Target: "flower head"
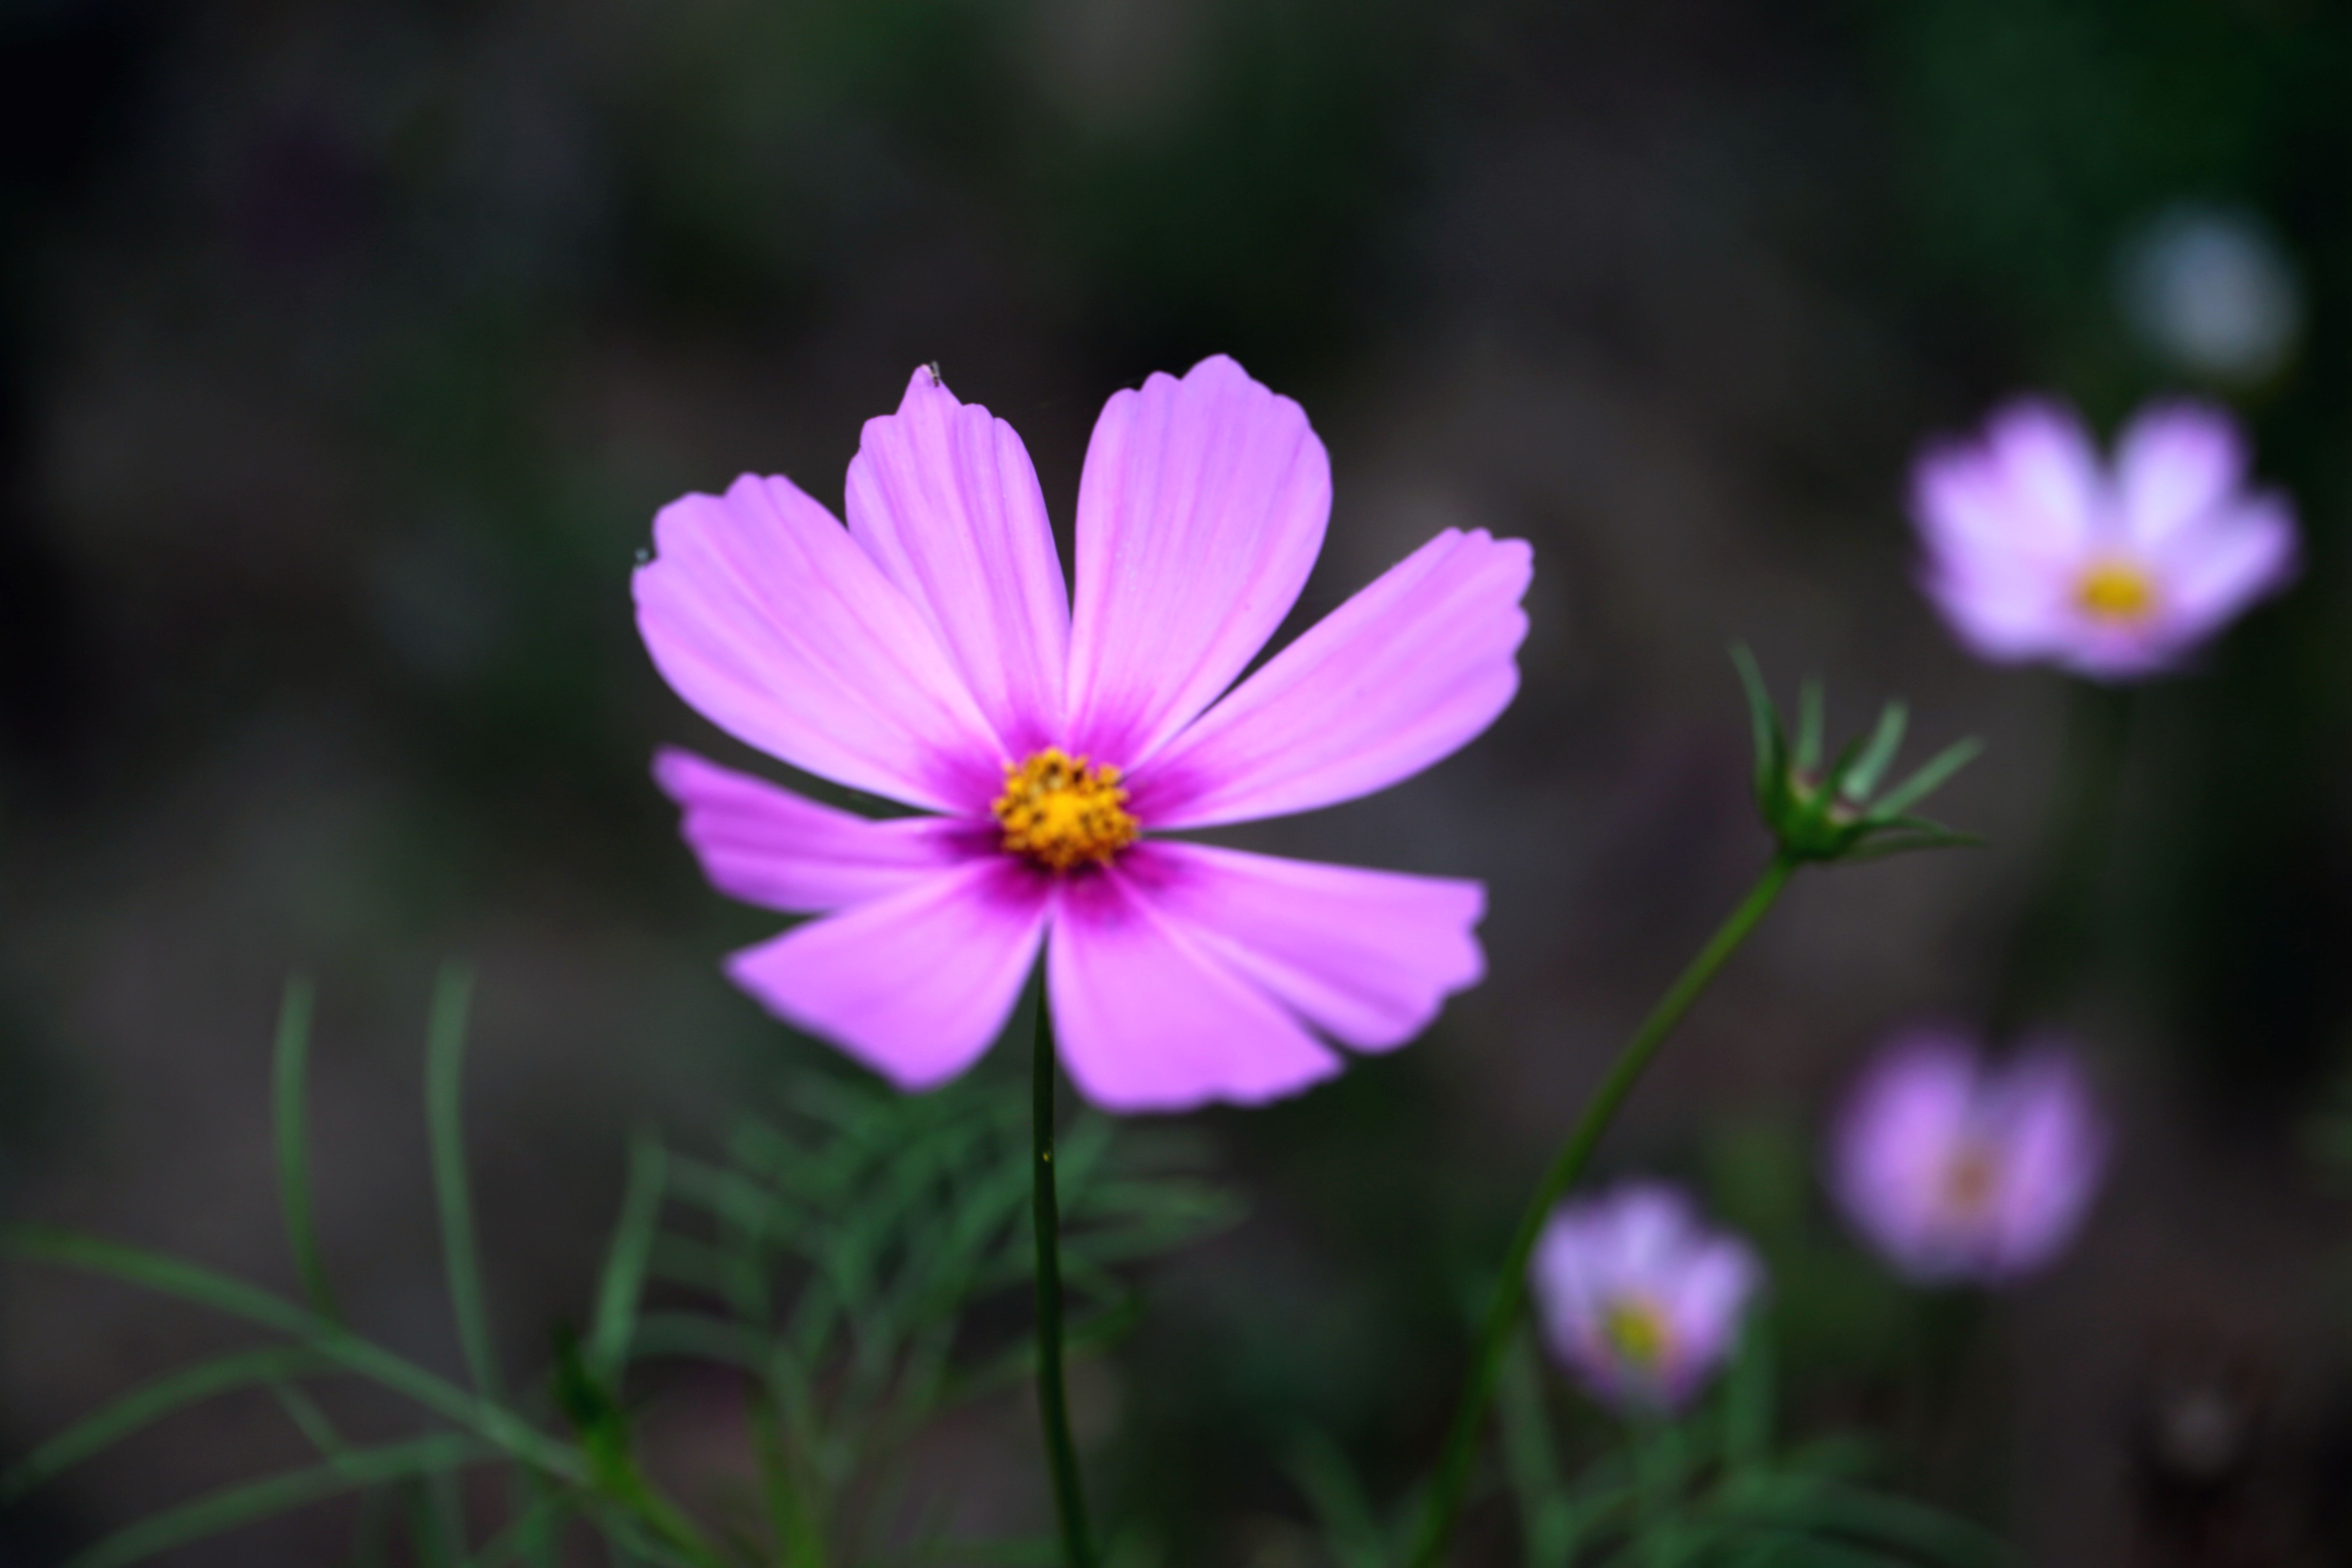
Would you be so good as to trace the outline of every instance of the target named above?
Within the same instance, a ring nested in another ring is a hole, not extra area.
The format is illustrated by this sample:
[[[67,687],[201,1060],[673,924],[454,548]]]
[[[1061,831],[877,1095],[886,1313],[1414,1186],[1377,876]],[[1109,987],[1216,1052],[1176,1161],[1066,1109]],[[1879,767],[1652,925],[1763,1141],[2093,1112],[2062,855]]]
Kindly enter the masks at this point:
[[[1481,531],[1444,531],[1236,683],[1295,602],[1321,546],[1330,500],[1328,458],[1302,412],[1221,356],[1111,397],[1097,426],[1079,484],[1073,603],[1033,467],[1013,429],[918,370],[897,414],[868,421],[847,478],[847,528],[786,479],[744,476],[722,496],[687,495],[656,519],[656,555],[635,577],[639,626],[654,662],[677,692],[725,731],[793,766],[924,813],[878,821],[835,809],[678,751],[660,755],[656,779],[684,810],[684,834],[719,889],[770,909],[820,917],[731,958],[729,973],[766,1005],[909,1089],[937,1085],[968,1068],[1001,1030],[1040,951],[1064,1061],[1087,1097],[1112,1110],[1180,1109],[1215,1100],[1252,1103],[1295,1091],[1339,1069],[1329,1040],[1367,1051],[1400,1047],[1483,972],[1477,883],[1286,860],[1154,836],[1308,810],[1382,789],[1446,756],[1486,728],[1516,691],[1530,549]]]
[[[2034,1047],[2005,1065],[1985,1064],[1966,1041],[1948,1034],[1923,1031],[1896,1039],[1872,1062],[1850,1096],[1835,1132],[1831,1176],[1833,1192],[1856,1228],[1904,1275],[1918,1283],[2000,1283],[2033,1271],[2053,1259],[2075,1233],[2100,1183],[2107,1144],[2103,1124],[2073,1056],[2053,1045]]]
[[[2193,403],[2158,404],[2142,411],[2122,433],[2112,468],[2103,463],[2080,419],[2054,404],[2027,399],[1997,412],[1979,442],[1930,448],[1916,468],[1912,510],[1927,548],[1925,588],[1961,640],[1982,658],[2002,663],[2046,662],[2098,680],[2128,681],[2171,668],[2258,599],[2283,588],[2297,572],[2297,542],[2292,509],[2281,495],[2245,489],[2247,457],[2237,426],[2221,409]]]
[[[1621,1409],[1668,1409],[1681,1406],[1696,1394],[1733,1348],[1748,1302],[1763,1280],[1762,1268],[1749,1247],[1738,1237],[1705,1226],[1681,1192],[1658,1184],[1629,1183],[1594,1198],[1561,1205],[1548,1222],[1533,1258],[1530,1275],[1542,1328],[1552,1349],[1596,1397]]]

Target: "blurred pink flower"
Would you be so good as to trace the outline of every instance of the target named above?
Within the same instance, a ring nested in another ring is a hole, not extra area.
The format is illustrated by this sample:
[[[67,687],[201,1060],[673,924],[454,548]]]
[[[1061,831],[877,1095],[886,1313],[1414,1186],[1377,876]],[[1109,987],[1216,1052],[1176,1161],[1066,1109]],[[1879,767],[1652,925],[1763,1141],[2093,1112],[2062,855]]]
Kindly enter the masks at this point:
[[[2097,680],[2127,681],[2171,668],[2259,598],[2282,589],[2297,572],[2298,545],[2292,507],[2280,494],[2246,489],[2247,452],[2234,423],[2221,408],[2181,401],[2146,407],[2122,433],[2112,468],[2104,466],[2086,429],[2069,409],[2031,398],[2011,404],[1992,416],[1980,441],[1929,448],[1914,472],[1913,513],[1927,548],[1925,588],[1961,640],[1979,657],[1999,663],[2046,662]]]
[[[1632,1183],[1555,1211],[1539,1238],[1530,1269],[1541,1325],[1553,1350],[1596,1397],[1622,1410],[1674,1408],[1687,1404],[1733,1349],[1747,1304],[1763,1280],[1762,1268],[1745,1240],[1703,1225],[1682,1193],[1661,1184]]]
[[[1301,812],[1377,791],[1430,766],[1486,729],[1514,695],[1530,548],[1479,531],[1444,531],[1235,684],[1295,602],[1323,542],[1330,496],[1328,458],[1302,412],[1221,356],[1111,397],[1097,424],[1079,484],[1073,611],[1038,482],[1015,432],[919,370],[896,415],[869,420],[847,477],[847,529],[786,479],[744,476],[722,497],[687,495],[658,514],[656,559],[635,574],[639,629],[674,689],[722,730],[797,768],[934,814],[873,821],[677,751],[662,753],[656,776],[684,810],[684,834],[719,889],[774,910],[823,916],[730,958],[730,976],[781,1017],[825,1037],[904,1089],[932,1087],[966,1070],[1001,1030],[1041,949],[1064,1061],[1087,1097],[1111,1110],[1173,1110],[1218,1100],[1252,1104],[1297,1090],[1339,1068],[1323,1037],[1368,1051],[1401,1046],[1483,972],[1478,883],[1301,862],[1143,836]]]
[[[1964,1039],[1937,1031],[1897,1037],[1866,1069],[1845,1104],[1832,1149],[1832,1187],[1853,1225],[1897,1270],[1916,1283],[2000,1283],[2032,1271],[2053,1259],[2076,1232],[2097,1189],[2106,1157],[2104,1124],[2073,1056],[2053,1045],[2039,1045],[2004,1065],[1986,1065]]]

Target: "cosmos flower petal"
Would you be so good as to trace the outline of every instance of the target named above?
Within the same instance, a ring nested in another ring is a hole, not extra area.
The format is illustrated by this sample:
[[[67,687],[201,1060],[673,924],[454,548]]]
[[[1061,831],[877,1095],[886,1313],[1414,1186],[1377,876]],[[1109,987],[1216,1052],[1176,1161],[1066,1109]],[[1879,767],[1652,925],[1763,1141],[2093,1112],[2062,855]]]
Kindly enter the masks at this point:
[[[1478,883],[1301,861],[1188,843],[1146,842],[1120,862],[1130,889],[1203,951],[1330,1037],[1360,1049],[1388,1049],[1419,1036],[1449,995],[1475,983],[1484,975],[1484,955],[1473,932],[1485,910],[1484,891]]]
[[[2105,485],[2087,434],[2071,413],[2043,401],[2022,401],[1996,414],[1981,443],[1939,446],[1923,456],[1914,475],[1912,510],[1927,549],[1927,591],[1971,650],[1995,663],[2051,658],[2063,651],[2074,621],[2070,602],[2074,576],[2098,528]]]
[[[1603,1271],[1585,1266],[1584,1260],[1592,1255],[1605,1231],[1591,1205],[1570,1204],[1555,1210],[1541,1231],[1531,1261],[1531,1277],[1539,1283],[1538,1295],[1549,1316],[1580,1320],[1596,1314],[1601,1304],[1597,1287]]]
[[[719,765],[682,750],[666,748],[657,753],[654,770],[658,786],[683,809],[681,831],[715,889],[746,902],[792,913],[820,912],[896,894],[993,847],[953,819],[925,816],[875,820],[821,805],[757,777]]]
[[[2229,502],[2246,472],[2247,454],[2233,420],[2220,408],[2189,402],[2155,404],[2137,416],[2120,436],[2116,450],[2116,479],[2126,530],[2134,545],[2154,550]]]
[[[2288,585],[2300,568],[2298,539],[2291,508],[2279,497],[2263,495],[2236,503],[2200,531],[2170,540],[2160,556],[2165,578],[2165,613],[2178,624],[2180,641],[2198,641],[2231,619],[2254,602]]]
[[[2006,1131],[2010,1179],[2003,1184],[1988,1248],[1987,1270],[1997,1278],[2031,1272],[2050,1261],[2074,1235],[2095,1193],[2105,1163],[2107,1138],[2086,1083],[2072,1058],[2059,1048],[2047,1048],[2022,1055],[1992,1087]]]
[[[1910,1278],[1925,1280],[1947,1277],[1957,1268],[1939,1213],[1952,1152],[1966,1131],[1975,1089],[1975,1065],[1968,1044],[1941,1031],[1921,1031],[1897,1039],[1878,1056],[1852,1092],[1840,1121],[1831,1183],[1842,1205],[1868,1240]]]
[[[1680,1261],[1669,1301],[1675,1353],[1668,1373],[1669,1395],[1677,1405],[1689,1397],[1709,1369],[1727,1359],[1734,1349],[1748,1303],[1761,1284],[1764,1271],[1747,1242],[1730,1235],[1713,1235],[1689,1247]]]
[[[2027,398],[1997,412],[1988,427],[1986,455],[1990,469],[2011,501],[2003,516],[2011,531],[2075,543],[2102,525],[2107,508],[2107,485],[2090,434],[2074,411],[2053,402]]]
[[[1064,1066],[1088,1101],[1114,1111],[1173,1111],[1217,1101],[1255,1105],[1296,1092],[1338,1071],[1341,1060],[1282,1005],[1204,946],[1190,928],[1168,918],[1122,866],[1062,884],[1047,959],[1048,993]]]
[[[2032,559],[2058,561],[2071,558],[2071,542],[2053,541],[2032,531],[2018,528],[2009,477],[1978,447],[1938,445],[1922,455],[1913,475],[1911,510],[1931,559],[1948,570],[1987,561],[2010,560],[2022,553]]]
[[[1990,552],[1952,553],[1931,561],[1921,583],[1924,589],[1966,647],[1988,662],[2007,664],[2048,659],[2063,656],[2080,623],[2069,599],[2070,584],[2055,569]]]
[[[782,1019],[828,1040],[904,1090],[929,1089],[961,1073],[982,1056],[1002,1030],[1034,963],[1048,915],[1050,884],[1045,879],[1000,857],[942,871],[896,895],[847,908],[731,956],[726,967],[730,977]]]
[[[1679,1191],[1655,1183],[1628,1183],[1614,1194],[1603,1245],[1609,1266],[1630,1276],[1651,1277],[1670,1267],[1676,1253],[1697,1226],[1697,1218],[1686,1197]]]
[[[1531,576],[1531,550],[1526,542],[1447,529],[1345,603],[1267,662],[1137,773],[1131,784],[1138,814],[1157,828],[1182,828],[1235,822],[1307,810],[1370,794],[1420,772],[1483,731],[1509,702],[1519,679],[1514,656],[1528,627],[1520,602]]]
[[[656,558],[637,569],[633,581],[640,631],[655,663],[672,688],[708,719],[738,738],[811,773],[913,805],[950,811],[983,808],[1001,785],[1001,744],[921,614],[830,514],[785,479],[745,475],[722,497],[691,494],[662,509],[655,524]]]
[[[1131,771],[1229,686],[1266,641],[1294,604],[1322,544],[1330,502],[1328,458],[1299,406],[1252,380],[1233,360],[1221,355],[1202,361],[1180,381],[1161,374],[1108,400],[1097,425],[1082,474],[1076,524],[1076,593],[1068,690],[1071,751]]]
[[[2072,412],[2048,401],[2027,398],[1996,411],[1979,442],[1937,445],[1925,453],[1915,471],[1912,510],[1933,552],[1962,556],[1987,550],[2048,560],[2072,560],[2092,541],[2107,511],[2107,486],[2088,433]]]
[[[868,420],[848,474],[845,502],[849,531],[924,615],[1014,759],[1059,738],[1069,624],[1068,597],[1042,492],[1026,450],[1012,426],[977,405],[961,405],[928,367],[916,371],[897,414]]]
[[[1916,502],[1929,549],[1920,584],[1966,647],[1978,657],[1992,663],[2017,663],[2049,658],[2063,653],[2078,621],[2070,604],[2072,557],[2056,557],[2033,546],[2013,549],[2001,543],[1987,544],[1961,535],[1957,527],[1939,521],[1967,513],[1947,499]],[[1933,493],[1933,479],[1922,479],[1922,494]]]

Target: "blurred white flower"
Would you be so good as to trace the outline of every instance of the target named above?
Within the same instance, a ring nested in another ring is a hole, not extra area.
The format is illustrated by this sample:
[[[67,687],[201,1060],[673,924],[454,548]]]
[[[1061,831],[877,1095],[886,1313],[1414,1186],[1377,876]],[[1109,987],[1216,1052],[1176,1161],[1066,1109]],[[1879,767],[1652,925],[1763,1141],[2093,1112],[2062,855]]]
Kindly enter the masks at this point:
[[[2122,253],[2118,278],[2123,314],[2146,346],[2179,370],[2224,382],[2256,383],[2277,372],[2291,356],[2304,326],[2305,294],[2294,261],[2263,219],[2249,212],[2186,202],[2166,208],[2127,242]]]

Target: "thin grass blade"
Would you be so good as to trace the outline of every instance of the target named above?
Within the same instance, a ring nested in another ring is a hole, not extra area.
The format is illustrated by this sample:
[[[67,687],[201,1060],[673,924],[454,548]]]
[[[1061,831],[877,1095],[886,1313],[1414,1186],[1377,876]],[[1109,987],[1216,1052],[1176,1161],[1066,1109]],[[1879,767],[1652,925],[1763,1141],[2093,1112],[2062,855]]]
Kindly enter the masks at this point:
[[[579,1456],[517,1416],[271,1293],[181,1260],[66,1231],[20,1226],[0,1227],[0,1249],[26,1259],[100,1273],[143,1289],[186,1300],[284,1333],[340,1367],[376,1382],[500,1446],[519,1459],[575,1485],[586,1478]]]
[[[499,1382],[481,1280],[463,1136],[462,1073],[471,984],[470,973],[454,963],[443,967],[436,984],[427,1041],[427,1110],[435,1186],[439,1211],[447,1285],[463,1352],[475,1387],[486,1399],[497,1399]]]
[[[325,1370],[334,1363],[304,1347],[275,1347],[220,1356],[154,1379],[79,1421],[39,1446],[0,1478],[0,1504],[11,1503],[52,1478],[173,1413],[225,1393]]]
[[[289,1418],[322,1456],[335,1458],[350,1452],[350,1447],[321,1407],[303,1390],[290,1382],[280,1381],[270,1384],[271,1392]]]
[[[641,1132],[633,1142],[623,1205],[599,1285],[597,1303],[585,1353],[587,1368],[609,1386],[617,1382],[630,1350],[667,1180],[665,1148],[656,1138]]]
[[[341,1321],[315,1229],[310,1186],[307,1116],[307,1070],[314,1002],[314,990],[307,977],[297,975],[289,979],[282,1004],[274,1048],[273,1102],[278,1184],[286,1231],[306,1300],[320,1316],[331,1321]]]
[[[272,1293],[181,1260],[68,1231],[22,1225],[0,1228],[0,1248],[26,1260],[78,1268],[108,1275],[141,1288],[185,1299],[299,1338],[323,1327],[312,1314]]]
[[[68,1560],[64,1568],[122,1568],[166,1551],[338,1495],[397,1479],[450,1471],[497,1457],[495,1448],[466,1436],[442,1436],[353,1452],[319,1466],[219,1491],[129,1526]]]

